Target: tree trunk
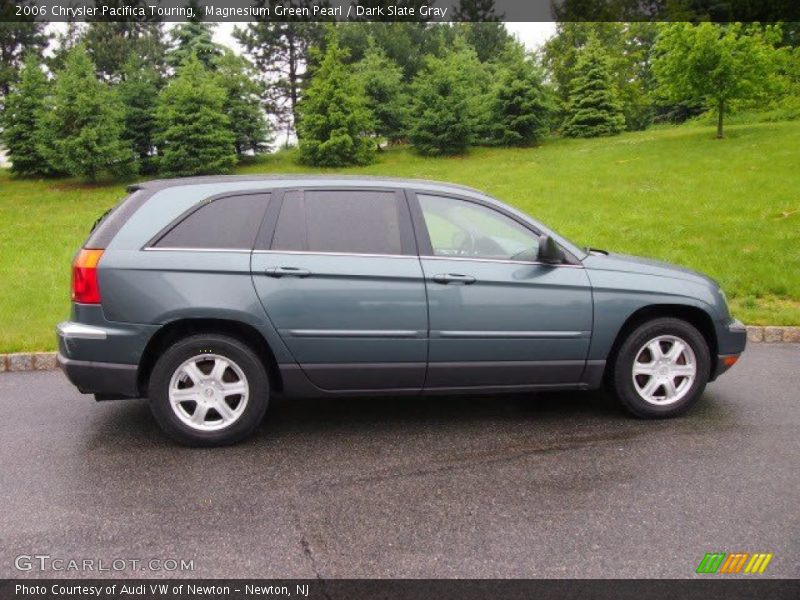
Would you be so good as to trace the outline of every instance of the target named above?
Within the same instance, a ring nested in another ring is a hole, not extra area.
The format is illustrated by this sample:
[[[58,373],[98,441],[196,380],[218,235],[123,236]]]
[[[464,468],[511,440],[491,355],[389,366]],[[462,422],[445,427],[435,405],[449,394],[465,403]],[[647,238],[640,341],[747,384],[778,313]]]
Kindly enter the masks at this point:
[[[289,54],[288,65],[289,71],[290,101],[292,117],[292,124],[296,129],[297,120],[298,86],[297,66],[298,66],[296,43],[294,36],[290,33],[287,38]]]
[[[718,111],[717,132],[716,136],[718,140],[723,138],[723,126],[724,104],[724,100],[718,100]]]

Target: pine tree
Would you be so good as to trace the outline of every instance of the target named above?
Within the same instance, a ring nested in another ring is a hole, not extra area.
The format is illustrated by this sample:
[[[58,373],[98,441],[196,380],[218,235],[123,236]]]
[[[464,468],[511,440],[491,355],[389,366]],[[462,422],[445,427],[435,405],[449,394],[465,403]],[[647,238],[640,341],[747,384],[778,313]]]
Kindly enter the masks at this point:
[[[520,47],[516,47],[507,53],[507,59],[503,61],[506,66],[502,69],[494,89],[492,105],[493,140],[502,145],[528,146],[536,143],[549,132],[551,114],[554,108],[550,95],[543,83],[543,75],[535,63],[524,55],[524,50]]]
[[[408,117],[408,97],[405,91],[402,69],[393,61],[387,57],[384,51],[375,44],[374,40],[370,37],[369,46],[363,58],[355,67],[356,76],[367,98],[367,105],[373,116],[374,132],[380,137],[392,142],[398,141],[405,136]]]
[[[53,172],[47,161],[38,151],[37,134],[44,107],[45,99],[48,93],[49,85],[47,78],[40,66],[39,59],[35,53],[29,53],[25,58],[18,83],[6,98],[6,105],[0,123],[2,127],[2,139],[8,153],[8,157],[12,164],[11,171],[24,176],[49,175]]]
[[[481,62],[496,60],[514,40],[502,22],[504,15],[496,13],[495,0],[460,0],[453,15],[453,20],[462,31],[466,40],[475,50],[478,57]]]
[[[237,155],[241,156],[248,151],[255,153],[264,152],[271,138],[261,100],[263,90],[255,75],[253,67],[247,59],[225,49],[223,55],[215,61],[216,74],[219,82],[226,94],[224,112],[229,118],[235,139],[234,144]]]
[[[479,79],[482,75],[481,66],[473,50],[461,43],[457,48],[441,57],[428,57],[426,66],[412,84],[413,96],[409,137],[412,144],[422,155],[452,155],[464,153],[469,146],[477,140],[483,127],[484,100]]]
[[[41,56],[43,51],[48,45],[52,35],[47,33],[47,23],[36,21],[34,17],[16,17],[14,4],[28,6],[35,4],[30,0],[19,0],[15,3],[7,2],[0,3],[0,109],[2,109],[6,96],[17,79],[25,55],[32,51]]]
[[[117,92],[125,110],[124,121],[123,139],[129,142],[140,163],[140,171],[144,173],[153,173],[153,167],[150,160],[155,144],[154,138],[156,129],[155,114],[159,83],[159,74],[136,55],[131,55],[124,66],[123,79],[117,87]]]
[[[117,21],[91,21],[81,37],[97,69],[98,76],[108,81],[117,82],[123,79],[126,65],[131,56],[136,56],[150,68],[163,70],[166,47],[163,24],[154,20],[149,14],[143,17],[133,17],[129,20]],[[146,0],[124,0],[127,5],[146,9]]]
[[[166,55],[167,63],[174,68],[178,68],[192,55],[196,56],[208,70],[213,70],[215,61],[222,55],[222,47],[213,41],[213,33],[216,23],[205,23],[197,21],[189,21],[178,25],[170,33],[174,47]]]
[[[104,82],[97,80],[94,66],[84,46],[79,44],[66,58],[64,69],[55,76],[53,95],[40,121],[38,150],[54,168],[74,176],[81,176],[93,182],[102,170],[122,178],[135,174],[134,155],[130,145],[122,139],[124,111],[117,95]]]
[[[160,155],[158,161],[160,171],[165,175],[178,176],[224,173],[229,172],[236,162],[234,139],[229,120],[223,111],[226,98],[225,90],[218,84],[217,79],[205,69],[198,58],[192,54],[181,66],[176,75],[159,95],[156,116],[159,130],[156,140]]]
[[[270,82],[268,89],[268,111],[277,117],[289,133],[296,125],[299,102],[308,71],[304,69],[312,60],[311,49],[320,45],[324,35],[324,24],[309,17],[298,16],[278,22],[269,18],[250,23],[245,27],[235,29],[234,35],[243,47],[247,55],[261,73],[264,80]],[[329,4],[324,0],[253,0],[254,6],[270,9],[270,14],[274,14],[277,6],[308,10],[314,5],[322,7]]]
[[[298,125],[300,161],[309,165],[334,167],[369,164],[374,158],[375,148],[368,136],[372,123],[372,117],[367,107],[363,91],[344,64],[346,52],[340,48],[334,33],[330,34],[326,50],[298,109],[300,119]]]
[[[566,117],[562,133],[569,137],[591,137],[613,135],[620,133],[625,127],[625,120],[622,106],[618,99],[607,58],[596,37],[592,36],[584,48],[580,51],[575,69],[575,74],[570,86],[570,94],[566,109]]]

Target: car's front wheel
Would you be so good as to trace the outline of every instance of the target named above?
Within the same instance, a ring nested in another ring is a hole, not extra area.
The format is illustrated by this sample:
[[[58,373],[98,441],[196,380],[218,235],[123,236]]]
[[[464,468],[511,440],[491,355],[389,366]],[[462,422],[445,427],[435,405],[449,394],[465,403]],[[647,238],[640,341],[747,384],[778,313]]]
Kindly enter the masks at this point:
[[[642,418],[663,418],[675,416],[683,413],[698,400],[706,385],[710,372],[710,353],[704,337],[693,325],[680,319],[672,318],[658,318],[640,325],[624,340],[614,360],[611,381],[614,393],[626,408],[635,415]]]
[[[157,421],[164,431],[180,443],[198,446],[212,446],[236,443],[248,435],[258,426],[266,411],[269,393],[269,385],[266,369],[256,354],[248,346],[237,339],[215,334],[193,335],[178,342],[163,353],[155,364],[150,380],[149,392],[151,409]]]

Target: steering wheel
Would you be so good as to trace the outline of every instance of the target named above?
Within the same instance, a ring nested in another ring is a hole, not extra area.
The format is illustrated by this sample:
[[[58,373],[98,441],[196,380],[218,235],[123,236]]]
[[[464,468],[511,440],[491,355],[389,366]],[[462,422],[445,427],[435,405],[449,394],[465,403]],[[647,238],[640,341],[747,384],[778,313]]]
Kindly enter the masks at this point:
[[[453,235],[453,246],[456,250],[457,256],[470,256],[474,254],[475,244],[475,240],[471,233],[466,230],[460,230]]]
[[[538,257],[538,248],[526,248],[516,253],[510,257],[510,260],[518,261],[535,261]]]

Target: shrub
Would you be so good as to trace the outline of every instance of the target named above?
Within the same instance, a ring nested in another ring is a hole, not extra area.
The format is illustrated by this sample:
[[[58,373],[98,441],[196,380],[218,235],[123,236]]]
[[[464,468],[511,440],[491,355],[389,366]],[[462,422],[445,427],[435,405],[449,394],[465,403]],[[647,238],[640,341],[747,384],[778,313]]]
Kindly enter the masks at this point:
[[[156,139],[159,151],[158,163],[160,172],[166,175],[179,176],[226,173],[230,171],[236,163],[234,139],[229,119],[223,111],[227,95],[213,75],[208,72],[198,58],[192,54],[183,64],[172,81],[164,88],[159,96],[156,116],[159,130]]]
[[[38,150],[56,170],[94,181],[102,170],[124,179],[135,174],[136,168],[131,145],[122,139],[124,111],[117,95],[103,82],[95,77],[95,68],[84,46],[79,44],[67,56],[63,70],[56,74],[53,93],[39,122],[38,137]]]
[[[423,70],[413,82],[413,97],[409,138],[412,144],[421,154],[430,156],[462,154],[469,146],[478,140],[484,123],[484,100],[480,78],[482,68],[473,49],[464,46],[460,46],[440,58],[429,57]]]
[[[39,123],[42,116],[46,98],[49,90],[49,84],[46,76],[42,70],[37,56],[31,53],[26,57],[18,83],[6,99],[6,105],[2,115],[2,138],[8,152],[8,157],[12,164],[12,172],[25,176],[50,175],[53,170],[38,148],[38,134],[40,127]]]
[[[580,52],[575,70],[576,74],[571,83],[563,132],[567,137],[591,137],[613,135],[620,133],[626,127],[622,106],[618,99],[607,58],[603,49],[595,37],[591,37],[588,43]]]
[[[373,116],[373,125],[376,135],[390,142],[398,141],[405,136],[408,116],[408,96],[405,91],[402,69],[370,38],[369,46],[363,58],[356,66],[356,76],[366,96],[367,105]]]
[[[298,126],[299,148],[299,160],[303,163],[316,166],[335,167],[367,164],[374,160],[375,146],[368,136],[372,123],[372,118],[362,89],[350,74],[344,62],[347,53],[341,49],[335,36],[331,33],[325,52],[302,101],[298,105],[299,121]]]
[[[501,145],[525,146],[533,145],[550,132],[550,116],[554,109],[553,102],[543,83],[542,73],[533,62],[517,52],[508,57],[507,65],[501,71],[493,92],[492,109],[493,122],[492,129],[492,138]]]

